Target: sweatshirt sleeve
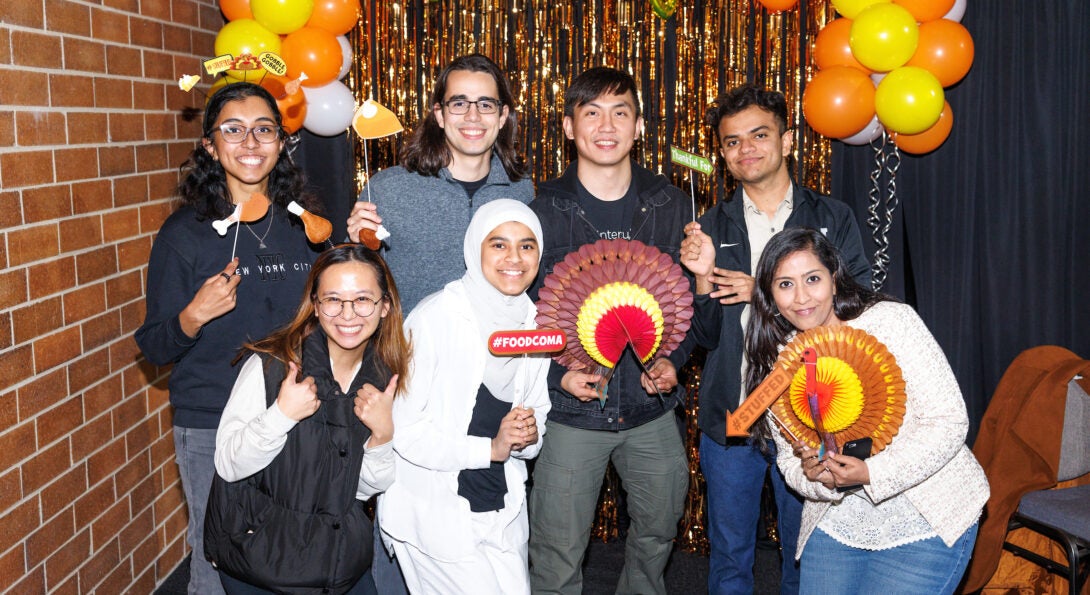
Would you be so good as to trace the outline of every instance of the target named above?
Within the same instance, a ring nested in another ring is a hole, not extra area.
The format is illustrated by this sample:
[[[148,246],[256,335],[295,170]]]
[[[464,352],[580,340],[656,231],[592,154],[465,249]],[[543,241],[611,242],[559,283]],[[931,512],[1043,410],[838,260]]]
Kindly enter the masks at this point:
[[[192,262],[186,255],[175,249],[169,237],[161,233],[152,249],[147,270],[146,311],[144,323],[135,333],[134,337],[146,359],[154,365],[164,365],[178,361],[201,339],[201,332],[195,337],[189,337],[182,331],[178,316],[194,297],[192,289],[194,283]]]
[[[261,357],[253,355],[246,360],[232,390],[230,397],[222,415],[216,436],[216,447],[214,460],[217,473],[226,481],[237,481],[250,476],[268,466],[284,447],[288,432],[298,423],[282,413],[275,402],[266,408],[266,391]]]
[[[372,496],[388,489],[395,479],[395,462],[393,442],[391,441],[378,446],[365,449],[361,471],[357,488],[356,498],[360,500],[367,500]]]

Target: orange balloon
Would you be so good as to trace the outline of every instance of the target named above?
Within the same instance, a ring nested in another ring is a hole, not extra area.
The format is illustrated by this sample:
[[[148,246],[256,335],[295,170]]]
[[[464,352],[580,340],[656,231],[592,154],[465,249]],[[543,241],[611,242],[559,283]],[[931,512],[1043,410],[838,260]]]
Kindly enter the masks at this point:
[[[798,2],[798,0],[758,0],[758,2],[771,12],[777,12],[792,9]]]
[[[250,0],[219,0],[219,4],[221,11],[228,21],[233,21],[239,19],[254,19],[250,5]]]
[[[966,28],[959,23],[944,18],[923,23],[919,27],[919,39],[916,52],[906,65],[920,67],[932,72],[943,87],[949,87],[961,80],[968,72],[974,59],[975,47],[971,36]]]
[[[361,13],[360,0],[315,0],[312,14],[305,26],[310,27],[316,27],[330,32],[336,36],[348,33],[358,23]]]
[[[871,120],[875,114],[875,87],[869,76],[860,70],[845,66],[835,66],[820,71],[810,80],[805,89],[803,97],[803,110],[806,121],[816,132],[830,138],[841,138],[851,136],[861,131]]]
[[[287,64],[287,77],[292,80],[299,78],[302,73],[306,73],[307,79],[303,81],[303,85],[309,87],[321,87],[336,80],[342,65],[343,58],[341,46],[335,35],[323,29],[312,27],[303,27],[284,37],[281,49],[281,56]]]
[[[927,153],[936,149],[944,143],[952,130],[953,122],[952,108],[948,102],[944,102],[944,106],[937,122],[927,130],[918,134],[908,135],[896,133],[891,133],[891,138],[898,148],[908,153],[919,154]]]
[[[305,119],[307,108],[306,98],[299,84],[290,85],[290,79],[269,73],[260,83],[276,100],[279,111],[282,117],[282,126],[288,134],[292,134],[301,128]]]
[[[841,17],[830,22],[817,34],[814,51],[815,62],[819,69],[825,69],[835,66],[847,66],[856,68],[868,74],[873,72],[861,64],[852,53],[849,41],[852,22],[853,20]]]
[[[900,5],[909,11],[918,22],[922,23],[942,18],[951,10],[955,3],[955,0],[893,0],[893,3]]]

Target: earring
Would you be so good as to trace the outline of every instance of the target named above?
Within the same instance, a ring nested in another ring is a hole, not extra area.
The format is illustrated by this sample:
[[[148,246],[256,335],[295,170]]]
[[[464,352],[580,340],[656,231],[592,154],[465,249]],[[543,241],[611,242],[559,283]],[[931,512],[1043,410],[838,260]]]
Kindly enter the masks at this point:
[[[774,314],[773,316],[776,317],[781,317],[781,313],[777,310]]]

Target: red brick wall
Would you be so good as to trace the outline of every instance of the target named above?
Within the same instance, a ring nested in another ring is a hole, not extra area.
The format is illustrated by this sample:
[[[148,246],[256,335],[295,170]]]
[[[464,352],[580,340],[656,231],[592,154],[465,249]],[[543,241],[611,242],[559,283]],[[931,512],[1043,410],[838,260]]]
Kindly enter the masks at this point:
[[[175,463],[164,370],[144,363],[131,335],[143,320],[146,264],[154,234],[171,209],[178,167],[194,145],[200,125],[180,118],[182,107],[203,105],[203,95],[179,91],[176,80],[183,74],[200,74],[200,61],[213,55],[214,35],[224,23],[215,0],[0,0],[0,590],[16,593],[151,593],[187,553],[183,535],[187,517]]]

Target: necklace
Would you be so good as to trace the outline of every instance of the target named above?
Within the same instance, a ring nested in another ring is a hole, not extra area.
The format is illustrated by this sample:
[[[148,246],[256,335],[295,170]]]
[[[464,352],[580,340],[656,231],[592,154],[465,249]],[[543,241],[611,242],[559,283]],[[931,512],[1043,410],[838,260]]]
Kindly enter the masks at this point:
[[[273,225],[274,205],[270,203],[269,210],[267,215],[270,220],[269,226],[260,237],[252,230],[248,221],[245,225],[246,229],[258,240],[259,248],[263,250],[268,248],[267,247],[264,240],[270,232]]]

